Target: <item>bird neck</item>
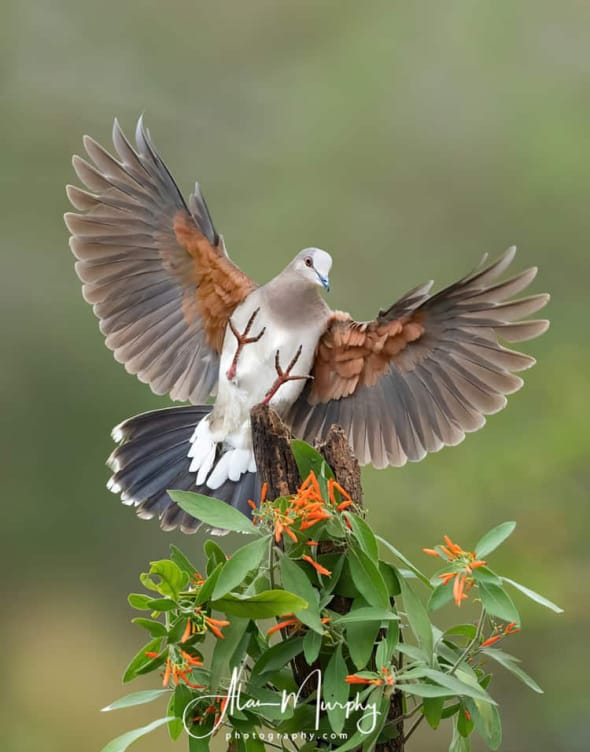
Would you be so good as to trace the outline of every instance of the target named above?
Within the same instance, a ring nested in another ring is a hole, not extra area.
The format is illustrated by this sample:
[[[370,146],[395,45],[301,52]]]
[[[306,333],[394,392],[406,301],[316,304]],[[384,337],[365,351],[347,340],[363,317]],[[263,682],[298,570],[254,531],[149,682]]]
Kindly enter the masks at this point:
[[[281,281],[277,278],[266,286],[267,299],[275,315],[285,320],[300,320],[302,316],[316,318],[322,315],[328,308],[321,295],[319,286],[309,282],[296,274],[285,276]]]

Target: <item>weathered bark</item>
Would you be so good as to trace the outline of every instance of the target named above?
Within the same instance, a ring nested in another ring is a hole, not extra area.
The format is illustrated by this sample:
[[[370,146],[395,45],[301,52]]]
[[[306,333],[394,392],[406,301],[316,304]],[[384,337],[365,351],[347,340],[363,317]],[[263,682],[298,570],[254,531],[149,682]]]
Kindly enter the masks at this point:
[[[253,443],[257,467],[263,483],[268,483],[267,497],[271,499],[296,492],[301,480],[290,446],[291,435],[289,430],[274,411],[265,405],[257,405],[251,412]],[[348,492],[358,507],[362,508],[362,490],[359,464],[352,452],[343,430],[338,426],[332,426],[325,442],[315,445],[332,469],[336,479]],[[404,752],[403,725],[403,709],[401,693],[397,692],[393,696],[388,715],[389,719],[399,719],[396,725],[398,734],[396,738],[377,746],[378,752]],[[294,662],[294,669],[298,683],[302,684],[309,674],[316,666],[309,666],[301,654]],[[351,602],[349,598],[337,597],[330,604],[331,609],[345,614],[350,608]],[[328,542],[323,542],[322,552],[336,549]],[[315,688],[309,686],[309,694]]]

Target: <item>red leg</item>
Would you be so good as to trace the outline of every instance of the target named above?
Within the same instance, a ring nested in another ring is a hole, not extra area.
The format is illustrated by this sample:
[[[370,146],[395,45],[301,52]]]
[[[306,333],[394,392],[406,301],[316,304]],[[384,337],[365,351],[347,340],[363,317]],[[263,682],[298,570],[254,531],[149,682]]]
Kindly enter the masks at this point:
[[[238,344],[231,364],[226,374],[228,380],[233,381],[236,375],[238,360],[244,346],[259,341],[265,332],[266,327],[263,327],[259,334],[253,337],[248,336],[253,325],[255,319],[260,309],[258,307],[250,317],[242,334],[238,332],[230,318],[228,322],[230,330],[236,338]]]
[[[290,362],[285,371],[281,367],[279,359],[279,351],[277,350],[275,357],[275,367],[277,374],[277,378],[270,389],[264,397],[263,404],[268,404],[282,385],[290,381],[299,380],[306,380],[311,377],[308,375],[292,376],[291,372],[300,357],[302,350],[302,346],[299,347],[295,355]]]

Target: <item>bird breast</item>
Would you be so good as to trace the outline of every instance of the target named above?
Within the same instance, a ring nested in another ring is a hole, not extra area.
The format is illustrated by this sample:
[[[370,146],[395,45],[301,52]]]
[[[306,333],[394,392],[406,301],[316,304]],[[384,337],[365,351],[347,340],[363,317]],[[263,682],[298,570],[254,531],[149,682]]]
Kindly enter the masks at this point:
[[[272,389],[278,377],[276,359],[284,372],[293,360],[291,376],[309,376],[316,346],[324,324],[323,319],[305,317],[305,320],[287,322],[281,317],[274,316],[265,301],[253,294],[235,310],[225,334],[221,356],[218,389],[215,412],[223,413],[226,430],[231,430],[228,420],[235,426],[248,418],[250,409],[256,404],[262,402]],[[278,412],[295,402],[305,384],[305,379],[289,381],[281,385],[269,402]]]

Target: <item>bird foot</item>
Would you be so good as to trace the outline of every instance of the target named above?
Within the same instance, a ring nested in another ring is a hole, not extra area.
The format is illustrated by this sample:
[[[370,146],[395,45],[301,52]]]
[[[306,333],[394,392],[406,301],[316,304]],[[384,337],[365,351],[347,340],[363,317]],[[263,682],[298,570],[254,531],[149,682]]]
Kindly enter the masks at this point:
[[[291,375],[291,371],[297,362],[302,352],[302,347],[301,344],[284,372],[280,364],[279,355],[279,350],[276,351],[275,358],[275,369],[277,373],[277,378],[270,389],[266,394],[261,404],[269,404],[271,400],[275,395],[280,387],[287,382],[297,380],[306,380],[311,377],[308,375]]]
[[[238,344],[231,364],[226,374],[228,380],[233,382],[236,376],[238,360],[241,353],[245,345],[251,344],[257,342],[265,333],[266,327],[262,328],[258,335],[252,337],[248,336],[250,332],[256,317],[260,309],[256,308],[250,317],[242,334],[236,329],[230,317],[228,322],[230,330],[236,338]]]

